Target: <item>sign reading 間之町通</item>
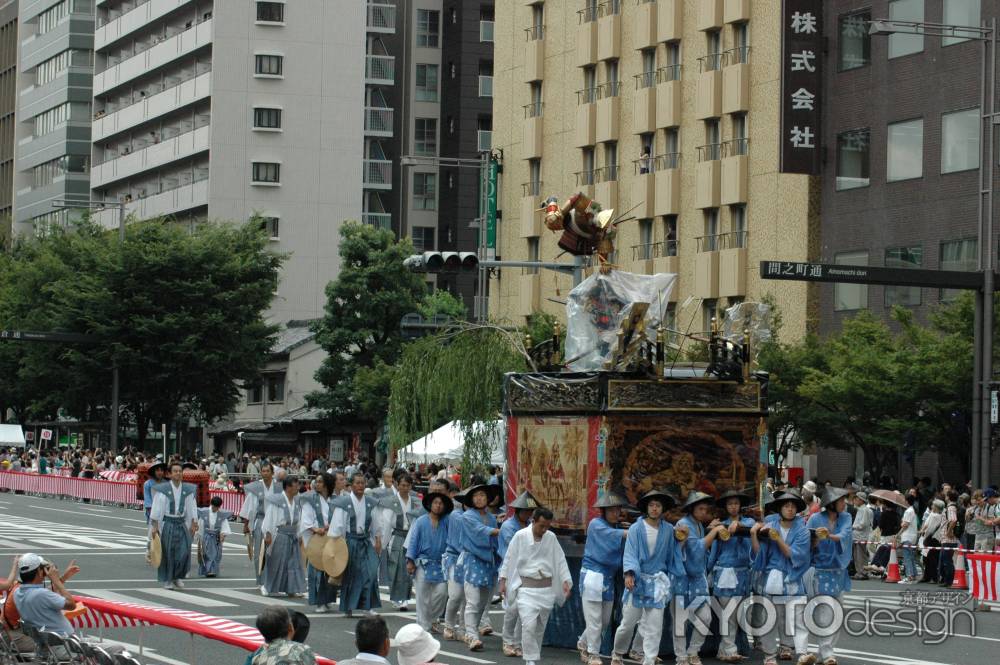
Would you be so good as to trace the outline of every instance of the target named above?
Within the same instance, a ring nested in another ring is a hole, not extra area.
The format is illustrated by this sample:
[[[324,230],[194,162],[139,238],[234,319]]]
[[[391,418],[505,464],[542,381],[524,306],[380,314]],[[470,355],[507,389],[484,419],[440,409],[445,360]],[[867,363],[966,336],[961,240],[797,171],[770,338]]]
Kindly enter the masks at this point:
[[[819,175],[821,163],[821,108],[822,6],[822,0],[782,0],[781,120],[780,125],[781,159],[780,172]]]

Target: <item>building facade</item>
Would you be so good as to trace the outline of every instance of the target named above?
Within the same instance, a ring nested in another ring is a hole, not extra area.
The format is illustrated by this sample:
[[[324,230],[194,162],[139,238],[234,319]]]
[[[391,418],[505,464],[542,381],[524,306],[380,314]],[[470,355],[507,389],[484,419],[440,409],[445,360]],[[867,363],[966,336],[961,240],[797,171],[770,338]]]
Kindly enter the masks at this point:
[[[91,97],[95,8],[95,0],[37,0],[19,3],[18,32],[20,47],[17,86],[19,95],[17,110],[13,216],[15,233],[43,231],[51,224],[64,222],[69,212],[53,207],[63,201],[89,200],[90,185]]]
[[[18,100],[17,73],[19,47],[18,32],[18,0],[8,0],[0,4],[0,249],[10,238],[12,230],[14,183],[14,163],[16,140],[16,113]]]
[[[626,270],[642,273],[670,272],[679,275],[667,313],[668,325],[685,333],[707,330],[714,315],[732,304],[771,295],[783,313],[785,339],[797,339],[816,325],[814,290],[800,283],[761,283],[757,266],[764,259],[807,260],[818,254],[818,187],[809,176],[779,173],[781,3],[741,0],[555,1],[511,1],[497,6],[493,145],[503,150],[502,212],[497,253],[505,260],[557,260],[559,236],[544,229],[538,207],[549,194],[565,199],[580,190],[606,207],[638,218],[620,225],[614,263]],[[562,316],[561,295],[572,288],[571,278],[551,272],[507,269],[489,283],[490,313],[516,322],[539,310]]]

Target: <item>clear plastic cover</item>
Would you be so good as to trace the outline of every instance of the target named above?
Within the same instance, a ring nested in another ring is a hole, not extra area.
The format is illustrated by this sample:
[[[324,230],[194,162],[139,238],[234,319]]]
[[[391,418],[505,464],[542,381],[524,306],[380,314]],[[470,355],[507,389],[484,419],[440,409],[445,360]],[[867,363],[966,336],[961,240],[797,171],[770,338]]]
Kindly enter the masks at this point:
[[[649,307],[645,320],[648,339],[655,339],[655,335],[676,279],[675,274],[642,275],[616,270],[605,274],[596,272],[578,285],[569,294],[567,305],[566,357],[570,370],[579,372],[600,370],[611,357],[622,321],[628,317],[634,304],[647,303]]]
[[[769,341],[771,337],[771,308],[767,304],[755,302],[745,302],[734,305],[726,310],[723,326],[723,336],[734,343],[742,345],[745,341],[745,332],[749,331],[750,337],[749,341],[752,349],[759,349],[761,343]]]

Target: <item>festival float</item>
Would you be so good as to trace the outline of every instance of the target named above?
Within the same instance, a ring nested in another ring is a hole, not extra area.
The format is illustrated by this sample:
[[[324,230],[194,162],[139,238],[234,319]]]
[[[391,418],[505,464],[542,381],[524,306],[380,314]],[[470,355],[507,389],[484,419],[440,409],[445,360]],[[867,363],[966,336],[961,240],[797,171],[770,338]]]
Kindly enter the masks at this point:
[[[731,308],[706,331],[669,330],[664,324],[665,307],[677,276],[672,274],[642,275],[621,271],[612,262],[617,226],[624,221],[580,193],[560,205],[554,196],[543,202],[545,225],[560,234],[559,247],[571,255],[596,257],[596,269],[568,294],[565,340],[558,327],[552,339],[528,344],[536,371],[505,376],[504,406],[507,429],[507,502],[526,489],[554,513],[553,526],[561,539],[576,580],[587,524],[599,512],[591,507],[606,492],[618,493],[634,505],[645,492],[655,488],[672,493],[680,505],[692,489],[718,495],[730,489],[743,490],[761,500],[766,471],[766,443],[767,375],[752,369],[758,343],[769,338],[769,307],[758,303],[742,303]],[[583,626],[579,598],[575,591],[571,602],[552,615],[545,643],[572,648]],[[707,362],[684,361],[684,350],[702,345]]]

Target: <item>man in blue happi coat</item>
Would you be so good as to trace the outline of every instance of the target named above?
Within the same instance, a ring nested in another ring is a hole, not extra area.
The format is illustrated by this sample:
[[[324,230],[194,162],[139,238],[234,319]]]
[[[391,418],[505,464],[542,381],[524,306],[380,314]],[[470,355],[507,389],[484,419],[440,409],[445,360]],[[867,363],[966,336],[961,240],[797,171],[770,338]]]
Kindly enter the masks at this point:
[[[741,511],[750,505],[752,499],[750,495],[736,490],[729,490],[717,499],[717,506],[724,511],[725,517],[722,521],[728,532],[728,537],[721,533],[713,543],[709,556],[709,570],[711,574],[712,592],[723,611],[720,621],[720,643],[717,659],[723,662],[735,663],[743,661],[737,650],[736,639],[739,622],[738,607],[751,592],[750,579],[750,561],[751,549],[749,530],[756,523],[751,517],[741,516]],[[722,621],[723,615],[727,621]]]
[[[484,647],[480,637],[494,632],[489,624],[480,627],[497,584],[500,560],[498,556],[498,541],[499,531],[496,518],[489,510],[489,505],[500,496],[500,486],[480,484],[469,488],[466,492],[466,505],[468,509],[463,513],[462,556],[464,560],[465,623],[466,641],[471,651],[481,651]]]
[[[610,492],[602,495],[593,506],[602,513],[588,524],[586,540],[582,562],[579,583],[585,626],[585,630],[578,640],[578,649],[587,665],[602,665],[600,654],[602,637],[610,622],[614,601],[615,578],[621,569],[628,530],[617,527],[622,511],[628,504],[621,496]]]
[[[454,504],[448,495],[440,492],[430,492],[422,498],[422,504],[426,512],[415,520],[409,530],[405,555],[407,572],[414,577],[417,623],[428,632],[434,631],[434,625],[445,610],[447,599],[447,583],[444,576],[443,559],[446,550],[450,517]]]
[[[852,588],[848,567],[852,557],[853,543],[853,523],[850,515],[846,510],[848,489],[827,487],[821,499],[823,510],[813,515],[807,524],[808,528],[816,533],[816,544],[812,552],[813,578],[813,588],[806,591],[810,597],[826,596],[840,604],[840,597]],[[839,635],[838,631],[829,635],[817,635],[819,660],[825,665],[836,665],[834,647]],[[835,616],[830,602],[823,602],[818,605],[816,611],[816,625],[823,627],[830,626]]]

